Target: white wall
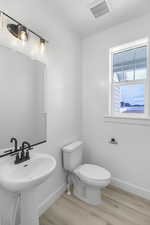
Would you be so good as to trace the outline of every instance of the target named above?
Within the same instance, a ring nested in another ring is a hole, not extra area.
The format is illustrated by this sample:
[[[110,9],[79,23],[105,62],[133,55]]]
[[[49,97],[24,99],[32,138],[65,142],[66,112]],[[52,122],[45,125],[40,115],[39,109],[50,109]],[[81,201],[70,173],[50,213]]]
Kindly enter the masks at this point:
[[[109,48],[146,37],[150,37],[150,28],[149,23],[150,19],[150,15],[143,17],[120,25],[107,30],[102,33],[98,33],[88,38],[83,41],[82,56],[83,64],[82,71],[83,75],[82,80],[83,93],[82,94],[83,112],[82,116],[83,122],[83,139],[85,143],[86,150],[85,151],[85,160],[91,162],[104,166],[110,170],[114,179],[115,184],[120,185],[128,190],[136,192],[146,197],[150,198],[150,178],[147,176],[150,170],[150,127],[146,126],[114,123],[106,123],[103,116],[108,114],[109,77]],[[111,137],[115,137],[118,141],[119,145],[115,146],[108,143]]]
[[[61,147],[66,144],[72,142],[80,137],[80,64],[80,41],[75,33],[70,29],[69,25],[61,17],[61,15],[54,6],[54,1],[50,0],[41,1],[39,0],[30,0],[22,1],[16,0],[12,1],[6,0],[1,0],[1,9],[17,19],[21,21],[45,37],[49,40],[48,68],[46,85],[47,93],[47,111],[48,115],[47,128],[47,143],[38,147],[41,152],[46,152],[53,155],[57,161],[57,167],[52,177],[44,184],[39,187],[37,194],[40,205],[44,200],[48,199],[48,196],[58,190],[65,182],[65,178],[61,163]],[[1,202],[6,202],[1,197]]]

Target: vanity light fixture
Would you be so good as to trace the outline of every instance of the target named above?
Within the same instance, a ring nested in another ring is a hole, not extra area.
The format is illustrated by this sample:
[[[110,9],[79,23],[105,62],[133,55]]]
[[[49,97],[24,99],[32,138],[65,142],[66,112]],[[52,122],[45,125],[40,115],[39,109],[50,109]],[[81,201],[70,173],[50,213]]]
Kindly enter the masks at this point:
[[[19,39],[24,42],[25,41],[27,41],[29,37],[29,33],[31,33],[37,37],[39,38],[40,42],[40,46],[41,52],[43,52],[45,48],[45,44],[49,42],[45,39],[43,37],[32,30],[28,28],[21,23],[4,12],[0,10],[0,15],[2,19],[2,16],[5,16],[14,22],[16,23],[11,23],[7,24],[7,28],[10,33],[18,39]]]

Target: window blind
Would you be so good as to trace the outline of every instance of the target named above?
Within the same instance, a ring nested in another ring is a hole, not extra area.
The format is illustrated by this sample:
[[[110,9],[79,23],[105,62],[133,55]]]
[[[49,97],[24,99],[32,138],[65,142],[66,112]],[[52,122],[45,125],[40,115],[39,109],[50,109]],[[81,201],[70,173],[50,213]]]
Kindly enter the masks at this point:
[[[128,50],[122,52],[116,53],[113,54],[113,73],[123,72],[130,71],[134,71],[140,69],[145,69],[147,66],[147,47],[145,46],[141,47],[140,47]]]

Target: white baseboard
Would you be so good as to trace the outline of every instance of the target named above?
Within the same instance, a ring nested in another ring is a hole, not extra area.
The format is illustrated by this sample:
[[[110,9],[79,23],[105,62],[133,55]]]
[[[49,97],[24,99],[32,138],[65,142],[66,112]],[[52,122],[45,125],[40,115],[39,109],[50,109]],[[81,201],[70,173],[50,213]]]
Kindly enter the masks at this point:
[[[41,216],[54,202],[65,192],[66,188],[66,184],[64,184],[60,186],[55,192],[50,194],[41,204],[39,207],[39,216]]]
[[[150,190],[145,189],[141,187],[134,185],[124,181],[117,178],[112,178],[112,183],[111,181],[112,185],[113,185],[126,191],[139,196],[144,198],[150,200]]]

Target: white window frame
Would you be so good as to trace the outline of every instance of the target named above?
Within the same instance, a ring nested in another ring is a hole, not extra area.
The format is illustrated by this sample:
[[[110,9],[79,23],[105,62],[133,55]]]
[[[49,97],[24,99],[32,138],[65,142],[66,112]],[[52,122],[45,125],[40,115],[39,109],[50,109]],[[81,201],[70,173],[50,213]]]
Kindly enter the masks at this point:
[[[148,38],[144,38],[136,41],[124,44],[123,45],[111,48],[110,47],[109,54],[109,116],[113,117],[134,118],[149,118],[150,112],[150,82],[149,63],[149,40]],[[147,47],[147,75],[146,79],[143,80],[127,81],[118,82],[118,83],[113,82],[113,69],[112,71],[113,65],[113,54],[128,50],[140,47],[142,47],[145,46]],[[128,84],[137,84],[142,82],[143,83],[144,81],[144,113],[126,113],[114,112],[113,107],[113,103],[112,105],[113,99],[113,86],[123,85]]]

